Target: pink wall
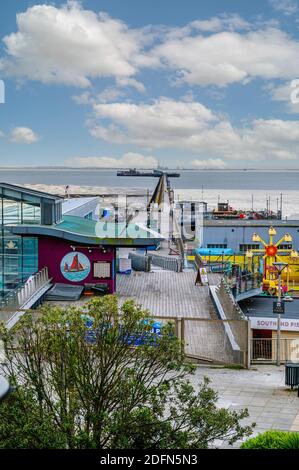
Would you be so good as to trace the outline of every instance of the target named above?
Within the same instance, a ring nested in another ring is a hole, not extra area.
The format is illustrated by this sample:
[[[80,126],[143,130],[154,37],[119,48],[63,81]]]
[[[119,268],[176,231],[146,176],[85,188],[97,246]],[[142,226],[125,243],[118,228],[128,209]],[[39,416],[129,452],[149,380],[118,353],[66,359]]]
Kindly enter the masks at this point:
[[[115,291],[115,248],[113,247],[106,248],[106,253],[104,253],[98,248],[91,248],[92,252],[90,254],[87,248],[76,248],[76,251],[82,253],[89,259],[91,266],[90,274],[83,280],[79,282],[72,282],[65,278],[61,272],[60,266],[62,258],[69,253],[72,252],[71,242],[65,240],[49,237],[39,237],[38,243],[39,263],[39,270],[46,266],[48,267],[49,277],[53,278],[53,282],[64,283],[74,285],[83,285],[87,283],[107,283],[109,288],[109,292],[112,293]],[[93,277],[93,263],[97,261],[107,261],[111,262],[111,279],[101,279]]]

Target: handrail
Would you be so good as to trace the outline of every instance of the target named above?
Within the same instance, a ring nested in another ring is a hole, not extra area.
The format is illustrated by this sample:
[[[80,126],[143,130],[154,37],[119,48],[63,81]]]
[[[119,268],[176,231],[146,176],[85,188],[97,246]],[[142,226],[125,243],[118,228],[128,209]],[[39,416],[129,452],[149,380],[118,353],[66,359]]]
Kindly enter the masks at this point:
[[[36,292],[49,282],[48,269],[49,268],[45,267],[44,268],[31,277],[20,287],[16,289],[7,295],[0,303],[0,308],[5,308],[9,307],[22,308],[30,299]]]

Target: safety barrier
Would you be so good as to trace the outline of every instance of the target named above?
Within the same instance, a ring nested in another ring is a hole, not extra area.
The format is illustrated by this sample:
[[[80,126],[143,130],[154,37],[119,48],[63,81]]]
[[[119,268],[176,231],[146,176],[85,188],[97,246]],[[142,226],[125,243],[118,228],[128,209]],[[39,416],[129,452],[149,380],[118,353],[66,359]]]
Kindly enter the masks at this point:
[[[277,342],[276,338],[251,338],[251,363],[271,363],[275,364],[277,359]],[[299,361],[299,338],[280,338],[280,362],[289,362],[287,361],[295,362]]]
[[[183,260],[180,258],[172,258],[165,256],[153,255],[149,255],[152,264],[160,267],[167,270],[178,272],[182,272],[183,270]]]

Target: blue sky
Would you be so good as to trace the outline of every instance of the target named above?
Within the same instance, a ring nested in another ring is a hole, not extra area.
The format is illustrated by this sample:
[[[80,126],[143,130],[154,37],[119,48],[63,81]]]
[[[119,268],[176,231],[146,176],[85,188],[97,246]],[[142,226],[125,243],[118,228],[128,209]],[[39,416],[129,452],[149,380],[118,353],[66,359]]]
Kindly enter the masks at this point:
[[[211,0],[207,2],[195,0],[169,0],[145,2],[130,0],[43,1],[5,0],[0,5],[1,18],[0,77],[5,83],[5,103],[0,105],[0,166],[31,165],[59,165],[113,167],[152,167],[158,163],[172,167],[215,168],[299,168],[298,152],[299,142],[298,104],[291,96],[299,85],[291,89],[291,82],[299,77],[299,4],[294,0],[258,0],[249,2]]]

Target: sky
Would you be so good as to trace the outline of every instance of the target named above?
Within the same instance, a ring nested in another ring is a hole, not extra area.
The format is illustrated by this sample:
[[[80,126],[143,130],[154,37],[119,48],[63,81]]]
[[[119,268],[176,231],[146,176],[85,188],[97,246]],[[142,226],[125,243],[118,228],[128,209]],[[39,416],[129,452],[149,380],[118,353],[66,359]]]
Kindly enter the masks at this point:
[[[2,0],[0,8],[0,166],[66,166],[114,168],[128,167],[152,168],[158,165],[174,168],[216,169],[260,168],[267,169],[299,169],[299,0],[252,0],[248,2],[236,0],[150,0],[110,0],[54,1]]]

